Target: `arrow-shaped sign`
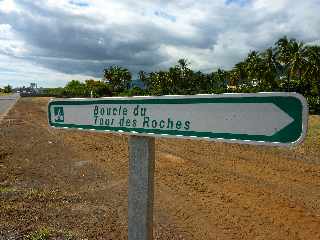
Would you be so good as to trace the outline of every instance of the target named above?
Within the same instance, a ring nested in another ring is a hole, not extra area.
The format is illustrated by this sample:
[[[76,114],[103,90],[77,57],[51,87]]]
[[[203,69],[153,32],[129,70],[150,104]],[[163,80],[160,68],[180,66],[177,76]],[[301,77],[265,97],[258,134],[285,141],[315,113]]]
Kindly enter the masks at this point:
[[[232,94],[210,95],[180,96],[146,97],[120,98],[80,99],[54,100],[49,103],[48,111],[49,115],[49,124],[54,127],[69,128],[75,128],[89,130],[124,132],[132,134],[193,138],[201,138],[213,140],[252,143],[257,144],[290,145],[300,142],[304,137],[306,132],[308,111],[306,101],[301,95],[294,93],[261,93],[257,94]]]

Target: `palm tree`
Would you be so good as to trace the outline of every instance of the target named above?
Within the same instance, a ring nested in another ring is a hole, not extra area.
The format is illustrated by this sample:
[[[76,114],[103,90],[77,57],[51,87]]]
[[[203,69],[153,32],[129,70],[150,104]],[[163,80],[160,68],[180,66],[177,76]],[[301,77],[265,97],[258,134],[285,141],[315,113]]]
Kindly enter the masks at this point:
[[[193,71],[189,68],[189,64],[187,59],[179,59],[177,64],[173,67],[169,68],[168,75],[168,83],[171,87],[172,93],[175,94],[188,94],[193,89],[191,89],[194,82],[192,82],[193,76]]]
[[[139,79],[144,85],[144,87],[148,89],[150,86],[150,79],[145,71],[142,70],[138,72]]]
[[[303,68],[304,70],[306,66],[305,53],[304,43],[302,42],[298,42],[294,40],[292,40],[290,46],[290,73],[291,77],[294,77],[298,75],[299,82],[300,80],[301,82]]]
[[[239,88],[240,83],[239,85],[239,83],[240,75],[238,71],[236,69],[232,69],[229,73],[229,84],[228,88],[234,90],[240,89]]]
[[[290,42],[287,37],[287,36],[282,37],[284,38],[279,39],[276,43],[276,56],[281,66],[282,74],[282,75],[286,75],[287,84],[287,88],[289,91],[290,75],[289,67],[290,59]],[[282,78],[282,77],[283,76],[279,77]]]
[[[120,92],[130,88],[131,78],[131,74],[128,69],[117,66],[111,66],[111,67],[104,69],[104,80],[108,83],[109,83],[113,91],[118,92]]]
[[[302,82],[303,69],[304,70],[306,66],[305,56],[305,52],[304,43],[302,42],[298,42],[294,39],[290,39],[289,41],[286,36],[282,38],[276,43],[277,55],[278,60],[282,66],[285,73],[286,73],[287,83],[287,89],[289,92],[290,88],[291,79],[298,76],[299,84],[300,86]]]
[[[216,72],[211,73],[209,77],[210,79],[210,88],[209,92],[214,93],[221,93],[226,91],[227,90],[228,82],[227,83],[228,74],[226,71],[219,68]]]
[[[278,75],[279,71],[279,63],[278,63],[275,55],[272,48],[268,48],[267,50],[260,54],[263,62],[264,72],[264,87],[268,89],[269,90],[274,90],[278,88],[278,85],[276,79]]]
[[[261,86],[261,82],[263,77],[264,71],[263,66],[263,62],[258,51],[253,51],[249,53],[247,58],[245,61],[246,69],[248,76],[249,80],[251,80],[253,86],[258,85],[256,86]]]
[[[251,84],[248,84],[248,80],[247,67],[245,62],[240,62],[236,64],[233,70],[234,72],[233,76],[234,78],[235,84],[238,85],[236,86],[241,88],[244,87],[248,87],[248,85],[250,86]]]
[[[306,69],[303,76],[307,81],[308,83],[309,94],[313,94],[320,95],[320,46],[308,46],[305,48],[306,64]]]
[[[178,66],[182,69],[187,69],[189,64],[187,59],[181,58],[183,59],[179,59],[178,62]]]

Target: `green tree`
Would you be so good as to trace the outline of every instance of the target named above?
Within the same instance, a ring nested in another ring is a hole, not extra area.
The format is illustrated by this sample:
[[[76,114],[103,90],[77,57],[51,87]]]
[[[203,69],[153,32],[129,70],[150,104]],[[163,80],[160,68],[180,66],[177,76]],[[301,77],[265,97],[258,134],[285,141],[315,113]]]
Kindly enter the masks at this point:
[[[305,54],[305,50],[303,42],[299,42],[295,39],[289,39],[285,36],[277,41],[276,46],[276,52],[278,60],[282,67],[282,72],[285,77],[286,81],[285,85],[287,91],[298,91],[297,87],[302,84],[302,79],[303,71],[306,67]]]
[[[303,80],[302,79],[303,70],[306,68],[306,64],[305,53],[304,43],[302,42],[297,42],[296,40],[292,40],[291,42],[290,49],[291,50],[290,53],[290,73],[291,77],[298,77],[299,81]]]
[[[6,85],[8,86],[5,86],[3,91],[5,92],[3,93],[11,93],[12,91],[12,87],[10,85]]]
[[[93,96],[94,97],[111,96],[112,94],[111,90],[108,84],[105,83],[105,82],[93,80],[94,79],[90,79],[85,81],[85,86],[87,90],[87,91],[91,96],[91,92]]]
[[[272,48],[268,48],[268,49],[261,53],[263,68],[264,69],[263,76],[263,87],[262,85],[263,90],[267,91],[274,91],[278,89],[279,88],[277,80],[278,75],[279,71],[279,64],[274,53]]]
[[[177,63],[174,67],[169,68],[168,75],[169,78],[167,84],[169,84],[172,94],[191,94],[195,88],[194,89],[194,85],[199,85],[199,82],[198,82],[196,77],[194,76],[194,72],[190,69],[188,60],[186,59],[179,59]],[[196,79],[197,82],[192,81]],[[201,88],[197,87],[195,87],[199,89]]]
[[[139,79],[147,88],[148,86],[150,83],[149,84],[149,79],[146,72],[144,71],[139,71],[138,75],[139,77]]]
[[[264,67],[262,59],[258,51],[251,51],[248,55],[245,61],[246,70],[248,77],[251,82],[250,82],[253,87],[257,87],[260,91],[260,89],[262,86],[263,77],[264,73]]]
[[[191,70],[187,59],[179,59],[177,63],[166,71],[162,71],[147,73],[143,71],[139,71],[139,78],[145,84],[147,93],[153,95],[180,94],[214,93],[231,92],[284,91],[296,91],[304,95],[308,100],[311,111],[316,112],[320,112],[320,46],[306,46],[301,42],[294,39],[289,39],[285,36],[277,41],[274,46],[260,52],[256,51],[251,51],[244,60],[238,63],[229,72],[222,69],[206,74],[200,71],[195,72]]]
[[[186,94],[201,94],[210,93],[211,86],[211,82],[210,75],[202,73],[201,71],[196,71],[198,72],[192,72],[188,78],[188,81],[185,83],[189,86],[190,86],[187,90]]]
[[[286,80],[285,84],[287,85],[287,90],[289,90],[290,82],[290,60],[291,56],[290,49],[290,42],[286,35],[285,37],[279,39],[276,43],[276,55],[281,67],[281,74],[280,78],[283,80],[284,79]]]
[[[247,68],[247,63],[245,62],[238,62],[234,67],[229,73],[229,85],[236,88],[237,90],[237,91],[246,89],[250,89],[252,85],[251,86],[251,81],[249,81]]]
[[[65,95],[69,97],[85,97],[89,96],[89,93],[84,83],[79,82],[81,81],[75,80],[71,80],[73,81],[68,82],[64,89],[65,91]]]
[[[307,94],[309,95],[320,96],[320,46],[307,46],[305,50],[306,62],[306,69],[304,73],[303,78],[305,79],[306,83]]]
[[[146,91],[136,86],[132,88],[131,88],[128,90],[126,90],[120,93],[119,96],[141,96],[146,95]]]
[[[207,92],[212,93],[222,93],[227,91],[228,73],[228,72],[224,70],[219,68],[218,70],[209,74],[208,76],[210,84],[209,91]]]
[[[57,87],[59,88],[51,88],[44,90],[43,95],[44,96],[59,97],[63,97],[65,94],[65,89],[61,87]]]
[[[117,66],[111,66],[111,67],[104,69],[104,81],[109,84],[113,92],[121,92],[130,88],[130,86],[132,78],[131,74],[128,69]]]

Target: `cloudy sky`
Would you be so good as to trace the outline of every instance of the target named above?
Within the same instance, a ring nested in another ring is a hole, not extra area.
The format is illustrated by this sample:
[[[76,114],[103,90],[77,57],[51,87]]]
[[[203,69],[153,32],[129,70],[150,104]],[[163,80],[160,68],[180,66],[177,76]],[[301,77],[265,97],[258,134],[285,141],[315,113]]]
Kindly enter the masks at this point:
[[[270,46],[279,38],[285,35],[310,43],[320,44],[320,0],[178,0],[35,0],[0,0],[0,87],[9,84],[15,86],[28,85],[33,81],[44,87],[63,86],[72,79],[102,78],[103,68],[113,65],[119,65],[127,68],[135,74],[140,70],[153,71],[164,69],[173,64],[180,58],[188,58],[194,70],[213,71],[219,67],[229,69],[237,62],[245,57],[250,50],[259,50]]]

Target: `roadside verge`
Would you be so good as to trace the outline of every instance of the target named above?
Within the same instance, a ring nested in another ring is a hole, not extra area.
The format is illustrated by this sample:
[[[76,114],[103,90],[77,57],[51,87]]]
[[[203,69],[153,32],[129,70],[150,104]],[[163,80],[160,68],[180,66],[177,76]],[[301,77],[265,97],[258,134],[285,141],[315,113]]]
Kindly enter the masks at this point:
[[[0,97],[0,122],[2,122],[2,121],[9,112],[17,102],[20,98],[20,95],[18,94],[13,94],[8,96],[2,97]]]

